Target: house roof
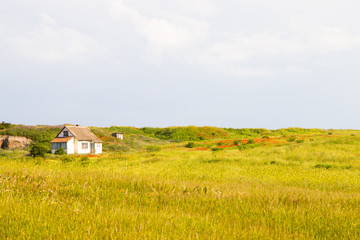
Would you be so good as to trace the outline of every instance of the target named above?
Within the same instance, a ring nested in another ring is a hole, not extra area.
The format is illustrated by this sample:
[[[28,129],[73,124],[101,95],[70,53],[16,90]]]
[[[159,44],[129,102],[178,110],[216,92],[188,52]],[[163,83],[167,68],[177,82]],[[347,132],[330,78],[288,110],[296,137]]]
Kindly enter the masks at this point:
[[[52,143],[62,143],[67,142],[73,138],[74,137],[65,137],[59,138],[57,137],[50,142]]]
[[[74,135],[77,140],[82,141],[89,141],[97,143],[102,143],[102,142],[89,128],[81,126],[66,126],[67,129]]]

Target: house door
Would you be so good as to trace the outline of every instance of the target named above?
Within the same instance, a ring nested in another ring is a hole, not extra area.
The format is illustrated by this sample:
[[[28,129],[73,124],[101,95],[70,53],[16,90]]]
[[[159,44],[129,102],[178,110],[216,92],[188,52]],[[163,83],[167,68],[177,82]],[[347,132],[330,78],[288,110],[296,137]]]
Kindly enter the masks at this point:
[[[90,143],[90,147],[91,153],[95,153],[95,143]]]

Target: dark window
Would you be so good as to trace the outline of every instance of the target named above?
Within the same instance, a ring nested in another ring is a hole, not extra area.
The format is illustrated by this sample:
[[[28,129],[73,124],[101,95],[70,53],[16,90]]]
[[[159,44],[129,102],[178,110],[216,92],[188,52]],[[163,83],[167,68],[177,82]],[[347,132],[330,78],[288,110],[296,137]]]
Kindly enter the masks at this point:
[[[63,133],[64,137],[68,137],[68,131],[64,131]]]

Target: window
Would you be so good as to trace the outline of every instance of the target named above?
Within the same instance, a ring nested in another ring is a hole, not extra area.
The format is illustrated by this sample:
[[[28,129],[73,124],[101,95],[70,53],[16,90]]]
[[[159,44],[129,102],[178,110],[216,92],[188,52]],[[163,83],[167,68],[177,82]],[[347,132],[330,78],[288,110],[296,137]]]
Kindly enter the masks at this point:
[[[82,149],[85,149],[83,150],[88,149],[88,143],[82,143]]]
[[[100,146],[100,143],[96,143],[96,148],[100,148],[101,144]]]
[[[68,137],[68,131],[64,131],[63,134],[64,137]]]

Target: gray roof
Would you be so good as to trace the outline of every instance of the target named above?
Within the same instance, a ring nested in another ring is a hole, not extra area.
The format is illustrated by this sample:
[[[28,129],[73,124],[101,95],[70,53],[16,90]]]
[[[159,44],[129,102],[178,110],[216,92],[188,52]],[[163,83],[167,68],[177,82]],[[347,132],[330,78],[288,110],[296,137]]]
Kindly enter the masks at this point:
[[[79,126],[65,126],[75,137],[77,140],[82,141],[89,141],[99,143],[103,142],[87,127]]]

